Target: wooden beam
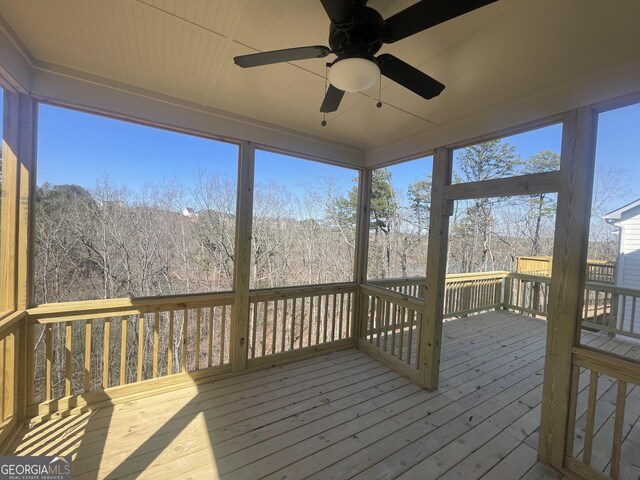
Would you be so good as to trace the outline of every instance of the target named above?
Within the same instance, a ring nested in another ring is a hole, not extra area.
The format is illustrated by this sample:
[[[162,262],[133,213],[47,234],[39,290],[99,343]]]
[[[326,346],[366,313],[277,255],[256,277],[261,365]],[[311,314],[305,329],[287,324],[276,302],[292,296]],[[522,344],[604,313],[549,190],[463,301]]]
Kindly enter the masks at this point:
[[[445,187],[451,184],[452,170],[452,150],[444,148],[437,148],[434,156],[432,181],[430,223],[427,258],[426,287],[424,312],[421,323],[418,355],[420,360],[418,365],[420,384],[431,391],[436,390],[438,386],[444,300],[448,241],[449,220],[452,202],[444,197]]]
[[[233,372],[245,371],[247,363],[247,350],[249,334],[249,313],[250,309],[249,298],[251,258],[251,243],[253,212],[255,159],[255,145],[250,142],[243,142],[240,149],[238,176],[234,262],[234,278],[233,282],[235,295],[234,306],[231,319],[230,352],[230,358]]]
[[[29,95],[6,91],[4,97],[3,138],[2,148],[3,158],[2,215],[0,222],[1,248],[0,255],[0,311],[13,311],[22,312],[29,306],[33,293],[33,265],[35,180],[37,117],[37,103]],[[26,316],[16,331],[14,345],[15,361],[13,371],[13,412],[19,422],[25,418],[27,398],[27,381],[30,362]]]
[[[579,319],[582,306],[586,267],[591,203],[595,157],[596,116],[589,106],[565,113],[562,142],[560,175],[553,255],[552,279],[549,293],[547,339],[539,446],[539,458],[559,469],[563,467],[565,454],[572,373],[572,347],[579,342]]]
[[[359,188],[356,230],[355,262],[354,265],[354,279],[357,283],[361,284],[365,283],[367,279],[369,236],[370,228],[370,208],[372,181],[372,170],[368,169],[361,172],[359,178]],[[361,294],[358,290],[355,295],[352,315],[353,321],[352,332],[355,342],[362,334],[362,328],[364,311],[363,311]]]
[[[450,185],[445,186],[444,191],[445,199],[452,200],[458,200],[523,195],[533,195],[546,193],[557,192],[559,183],[559,171],[554,171],[488,180]]]
[[[2,206],[0,222],[0,243],[2,247],[0,251],[0,311],[12,311],[16,309],[17,277],[17,248],[19,233],[18,229],[19,183],[20,168],[18,159],[19,145],[19,98],[18,94],[4,92],[3,116],[2,167]]]

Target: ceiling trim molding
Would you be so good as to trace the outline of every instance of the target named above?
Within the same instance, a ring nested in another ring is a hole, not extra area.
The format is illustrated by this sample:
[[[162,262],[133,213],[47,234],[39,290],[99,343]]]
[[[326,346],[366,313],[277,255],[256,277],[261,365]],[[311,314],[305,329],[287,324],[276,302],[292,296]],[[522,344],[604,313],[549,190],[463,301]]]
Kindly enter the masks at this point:
[[[566,111],[627,95],[632,95],[640,90],[640,60],[636,60],[591,76],[550,89],[546,91],[475,116],[391,143],[383,147],[370,149],[367,154],[367,169],[397,163],[430,154],[436,148],[446,146],[456,146],[472,143],[473,139],[486,140],[492,137],[497,139],[507,131],[511,134],[533,129],[532,125],[540,122],[545,123],[547,119]]]
[[[29,93],[33,77],[33,58],[3,17],[0,15],[0,85],[4,88],[11,89],[23,93]]]

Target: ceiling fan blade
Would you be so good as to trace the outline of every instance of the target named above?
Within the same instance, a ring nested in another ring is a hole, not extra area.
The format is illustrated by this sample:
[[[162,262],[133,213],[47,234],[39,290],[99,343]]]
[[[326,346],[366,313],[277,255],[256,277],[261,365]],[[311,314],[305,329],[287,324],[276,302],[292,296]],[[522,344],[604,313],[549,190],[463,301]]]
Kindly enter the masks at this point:
[[[333,23],[339,25],[348,23],[352,20],[354,12],[354,5],[352,0],[320,0],[328,16]]]
[[[381,73],[385,76],[426,99],[430,99],[436,97],[444,90],[445,86],[441,83],[412,66],[392,55],[388,54],[383,54],[377,57]]]
[[[336,111],[338,108],[345,92],[337,88],[330,84],[328,89],[326,93],[322,104],[320,110],[323,113],[330,113]]]
[[[234,57],[234,61],[238,66],[246,68],[272,64],[314,58],[322,58],[327,56],[332,51],[328,47],[316,45],[312,46],[301,47],[264,52],[239,56]]]
[[[385,43],[392,43],[410,36],[429,28],[497,1],[498,0],[422,0],[409,7],[386,19],[383,24],[382,33],[382,38]]]

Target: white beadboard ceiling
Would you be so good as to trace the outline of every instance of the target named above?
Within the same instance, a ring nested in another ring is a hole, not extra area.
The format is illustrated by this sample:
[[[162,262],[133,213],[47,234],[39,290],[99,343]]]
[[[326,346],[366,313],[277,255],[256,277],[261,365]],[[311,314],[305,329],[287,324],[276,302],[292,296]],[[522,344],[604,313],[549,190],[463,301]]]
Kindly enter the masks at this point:
[[[394,83],[383,79],[382,90],[383,109],[376,109],[377,86],[364,93],[346,94],[338,112],[328,115],[328,127],[320,127],[326,58],[248,69],[236,67],[232,60],[235,55],[304,45],[327,44],[329,22],[318,0],[0,0],[0,14],[36,62],[51,68],[58,66],[210,107],[366,150],[379,149],[390,143],[459,122],[497,107],[640,60],[640,0],[503,0],[384,48],[380,53],[391,52],[447,85],[442,95],[428,102]],[[386,17],[414,3],[410,0],[372,0],[368,3]]]

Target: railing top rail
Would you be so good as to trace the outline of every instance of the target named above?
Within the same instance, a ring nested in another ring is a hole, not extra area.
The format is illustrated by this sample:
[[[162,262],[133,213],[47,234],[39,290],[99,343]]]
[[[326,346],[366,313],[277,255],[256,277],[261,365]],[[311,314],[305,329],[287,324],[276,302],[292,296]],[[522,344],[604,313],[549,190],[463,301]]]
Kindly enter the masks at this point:
[[[82,301],[41,304],[27,310],[29,317],[33,319],[42,319],[59,318],[68,315],[80,318],[83,314],[95,317],[99,315],[113,316],[133,314],[137,311],[147,313],[155,311],[173,310],[234,303],[235,292],[209,292],[211,293],[137,298],[103,299]],[[282,298],[291,298],[312,293],[316,294],[337,293],[353,291],[357,288],[357,282],[341,283],[253,290],[249,293],[251,301]]]
[[[359,285],[355,282],[344,282],[340,283],[336,283],[312,285],[272,288],[251,290],[249,294],[250,301],[259,301],[306,296],[310,294],[318,295],[319,294],[338,293],[336,294],[351,292],[356,290]]]
[[[5,334],[5,332],[9,332],[16,326],[26,315],[26,311],[15,311],[3,317],[0,321],[0,340]]]
[[[415,310],[420,310],[424,308],[424,301],[416,297],[406,295],[373,285],[369,284],[359,284],[362,290],[391,302],[396,303],[402,306]]]
[[[506,276],[511,272],[505,271],[494,271],[490,272],[465,273],[455,274],[450,274],[446,275],[446,282],[448,283],[452,282],[467,281],[479,280],[488,279],[494,279],[501,278]]]
[[[213,301],[222,302],[231,302],[234,298],[234,292],[214,292],[202,294],[192,294],[173,296],[165,296],[137,298],[104,299],[44,304],[38,305],[27,310],[27,314],[31,317],[38,318],[61,315],[67,313],[108,313],[136,309],[171,308],[175,309],[208,304]]]
[[[621,295],[630,296],[640,297],[640,290],[620,287],[613,285],[609,283],[596,282],[590,281],[591,282],[586,282],[585,287],[586,289],[615,294]]]
[[[377,285],[394,285],[392,286],[401,285],[406,285],[423,284],[426,277],[422,276],[423,277],[418,276],[416,277],[400,277],[380,279],[369,279],[366,283],[370,285],[372,284]]]
[[[550,276],[530,274],[524,273],[511,272],[507,272],[506,277],[509,278],[513,278],[531,281],[539,283],[543,283],[548,284],[552,281]]]

